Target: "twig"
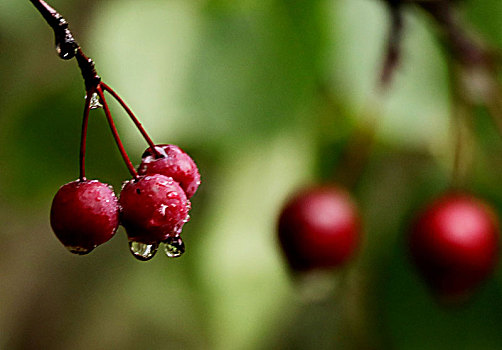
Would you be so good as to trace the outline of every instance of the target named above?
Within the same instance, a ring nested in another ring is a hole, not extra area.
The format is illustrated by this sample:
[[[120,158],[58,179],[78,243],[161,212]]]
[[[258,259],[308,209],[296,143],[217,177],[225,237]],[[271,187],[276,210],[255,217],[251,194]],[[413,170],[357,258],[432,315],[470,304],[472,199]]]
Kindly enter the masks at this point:
[[[88,91],[96,88],[101,80],[96,71],[94,62],[84,54],[68,27],[67,21],[53,8],[44,1],[42,0],[29,0],[34,5],[44,18],[49,25],[54,30],[56,49],[61,59],[68,60],[76,57],[79,66],[85,83],[86,89]]]

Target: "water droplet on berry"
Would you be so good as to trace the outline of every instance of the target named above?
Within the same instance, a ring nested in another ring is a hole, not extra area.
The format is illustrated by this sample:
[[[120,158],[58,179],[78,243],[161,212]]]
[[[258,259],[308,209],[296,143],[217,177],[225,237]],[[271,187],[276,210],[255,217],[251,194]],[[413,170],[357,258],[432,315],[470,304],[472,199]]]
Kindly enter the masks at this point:
[[[176,258],[181,256],[185,251],[185,246],[183,241],[181,237],[177,236],[175,237],[170,237],[166,240],[164,242],[164,250],[166,255],[170,258]]]
[[[71,253],[79,255],[84,255],[89,253],[94,249],[92,248],[87,248],[71,246],[66,246],[66,247]]]
[[[191,218],[189,214],[187,214],[185,218],[183,220],[184,223],[187,223],[190,219]]]
[[[90,106],[89,106],[91,110],[94,109],[104,108],[100,101],[99,95],[95,92],[94,92],[91,97],[90,104]],[[86,97],[87,99],[87,96]]]
[[[177,238],[181,233],[183,228],[183,224],[176,224],[173,229],[173,232]]]
[[[153,258],[156,253],[158,248],[158,244],[149,244],[138,242],[133,241],[129,241],[129,244],[130,250],[134,257],[139,260],[144,261],[151,260],[149,259]]]

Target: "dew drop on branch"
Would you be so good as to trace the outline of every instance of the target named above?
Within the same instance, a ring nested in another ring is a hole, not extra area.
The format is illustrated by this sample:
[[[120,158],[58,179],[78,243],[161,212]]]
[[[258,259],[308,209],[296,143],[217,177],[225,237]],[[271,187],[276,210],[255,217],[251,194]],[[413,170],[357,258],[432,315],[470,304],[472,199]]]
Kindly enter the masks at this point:
[[[91,110],[96,109],[103,108],[103,106],[100,101],[99,95],[95,92],[94,92],[91,97],[90,104],[89,106]],[[87,98],[87,95],[84,97]]]

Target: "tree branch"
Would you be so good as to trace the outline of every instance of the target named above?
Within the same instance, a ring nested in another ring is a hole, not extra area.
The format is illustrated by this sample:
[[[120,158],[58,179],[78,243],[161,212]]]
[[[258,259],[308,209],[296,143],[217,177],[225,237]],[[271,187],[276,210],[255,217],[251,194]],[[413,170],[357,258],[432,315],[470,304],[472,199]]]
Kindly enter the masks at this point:
[[[80,69],[86,86],[86,91],[94,90],[98,85],[101,80],[96,71],[94,62],[84,54],[77,42],[75,40],[71,32],[68,28],[68,23],[58,12],[44,1],[42,0],[29,0],[41,14],[46,21],[53,30],[55,35],[55,39],[56,49],[60,58],[65,60],[69,60],[76,57]]]

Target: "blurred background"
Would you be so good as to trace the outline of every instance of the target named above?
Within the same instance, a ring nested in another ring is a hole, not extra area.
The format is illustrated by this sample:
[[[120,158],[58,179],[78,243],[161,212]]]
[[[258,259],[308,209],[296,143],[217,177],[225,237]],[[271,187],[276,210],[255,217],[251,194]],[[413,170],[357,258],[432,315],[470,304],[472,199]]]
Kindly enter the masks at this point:
[[[108,0],[50,1],[65,17],[84,52],[95,60],[99,75],[127,101],[157,143],[177,143],[197,161],[203,183],[192,201],[191,220],[182,231],[188,250],[180,259],[169,259],[161,252],[148,263],[133,259],[122,227],[114,238],[85,257],[71,255],[50,231],[49,211],[52,198],[60,186],[77,178],[79,137],[85,90],[76,62],[59,60],[53,46],[53,33],[29,1],[3,0],[0,6],[0,349],[484,349],[502,349],[502,268],[480,288],[473,301],[459,308],[446,308],[433,299],[408,260],[405,243],[410,219],[418,206],[450,185],[453,150],[450,123],[450,97],[447,61],[428,18],[418,11],[407,11],[402,63],[388,95],[378,97],[374,91],[386,38],[388,16],[380,0],[239,0]],[[285,200],[298,188],[330,179],[354,130],[375,123],[375,144],[353,191],[364,218],[364,242],[356,257],[345,268],[327,277],[298,280],[291,276],[276,240],[276,219]],[[477,108],[473,127],[476,140],[472,150],[474,156],[466,187],[490,201],[502,214],[502,142],[484,108]],[[93,111],[90,118],[87,163],[88,176],[112,184],[117,191],[129,175],[114,144],[102,111]],[[502,48],[502,1],[463,1],[462,13],[493,46]],[[131,159],[137,164],[146,145],[119,106],[112,102],[114,115]]]

